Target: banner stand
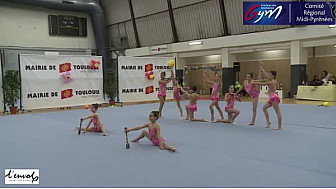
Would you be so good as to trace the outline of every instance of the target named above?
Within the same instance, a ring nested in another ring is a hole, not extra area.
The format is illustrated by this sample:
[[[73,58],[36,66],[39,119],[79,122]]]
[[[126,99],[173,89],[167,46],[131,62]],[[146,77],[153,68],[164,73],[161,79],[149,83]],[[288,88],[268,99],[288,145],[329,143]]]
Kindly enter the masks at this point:
[[[34,54],[28,55],[24,54],[20,54],[18,63],[19,63],[20,96],[20,109],[23,111],[39,109],[60,108],[67,108],[85,105],[94,103],[101,104],[105,103],[104,99],[103,86],[104,82],[103,80],[102,57],[100,56],[59,55],[38,55]]]
[[[3,56],[3,52],[1,49],[0,56],[0,67],[1,73],[0,71],[1,81],[1,86],[5,85],[4,84],[3,77],[4,73],[3,64],[4,54]],[[0,107],[1,112],[4,114],[5,114],[6,110],[6,106],[4,102],[5,96],[4,91],[2,87],[0,87],[0,89],[2,92],[2,96],[0,96],[1,103],[4,103],[2,104],[3,106],[4,107]],[[1,108],[2,108],[4,109],[1,110]]]
[[[20,89],[20,96],[19,99],[20,97],[19,103],[20,101],[20,106],[19,110],[22,110],[22,86],[21,73],[21,69],[20,58],[20,54],[18,54],[18,61],[19,71],[19,75]]]
[[[159,81],[160,79],[160,74],[165,71],[166,75],[166,78],[170,77],[171,70],[175,76],[176,67],[169,66],[170,61],[176,62],[176,57],[123,57],[118,57],[118,83],[119,101],[124,102],[139,102],[154,101],[158,100],[158,93],[160,89]],[[168,82],[166,86],[166,99],[168,100],[173,99],[173,82]]]
[[[119,91],[119,68],[118,70],[119,66],[119,57],[117,54],[117,60],[116,71],[117,75],[116,73],[117,81],[117,90],[118,88],[117,93],[117,102],[120,102],[120,99],[119,94],[120,96]]]

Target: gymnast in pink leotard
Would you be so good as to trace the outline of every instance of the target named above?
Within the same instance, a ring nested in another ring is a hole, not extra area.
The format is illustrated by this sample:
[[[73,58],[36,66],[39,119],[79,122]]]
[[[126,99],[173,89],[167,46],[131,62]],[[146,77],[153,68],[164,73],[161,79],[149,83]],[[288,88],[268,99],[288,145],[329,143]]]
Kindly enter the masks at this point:
[[[223,112],[219,105],[220,97],[218,93],[220,92],[221,84],[221,78],[219,73],[216,73],[214,78],[211,77],[209,73],[205,71],[204,74],[206,76],[205,78],[207,83],[211,84],[212,86],[211,102],[209,106],[210,111],[211,115],[211,122],[214,123],[215,121],[214,115],[214,111],[213,106],[215,106],[219,113],[221,117],[220,121],[221,120],[224,120],[224,117]]]
[[[166,98],[166,87],[167,83],[159,83],[159,86],[160,90],[158,94],[158,97],[161,97]]]
[[[159,83],[159,90],[158,97],[160,101],[159,112],[159,117],[163,116],[162,115],[162,112],[166,97],[166,87],[167,83],[171,82],[173,78],[174,74],[173,73],[173,69],[171,69],[171,74],[170,78],[166,79],[165,80],[166,73],[164,72],[163,71],[160,75],[160,79],[158,83]]]
[[[261,70],[263,74],[263,75],[269,79],[268,81],[252,81],[253,84],[263,85],[267,85],[268,87],[269,101],[264,105],[263,109],[267,123],[266,128],[269,128],[271,124],[269,117],[269,113],[268,113],[267,109],[273,106],[274,109],[277,115],[278,121],[278,127],[273,129],[277,130],[281,130],[283,129],[282,124],[282,117],[279,105],[280,101],[280,99],[276,93],[276,90],[277,82],[275,79],[276,75],[276,71],[270,71],[268,74],[261,66]]]
[[[199,97],[199,95],[195,92],[197,91],[197,87],[196,86],[192,86],[190,91],[188,91],[188,92],[182,89],[181,90],[189,99],[189,104],[185,106],[187,114],[186,119],[187,120],[193,121],[206,122],[207,120],[203,119],[205,118],[201,119],[195,118],[195,113],[197,110],[197,101]]]
[[[236,93],[237,94],[239,94],[244,90],[251,96],[252,100],[253,109],[252,110],[252,120],[248,125],[254,126],[255,124],[255,123],[257,112],[258,103],[260,90],[260,85],[252,84],[253,74],[254,73],[247,73],[246,78],[243,85]],[[264,63],[260,62],[258,75],[257,80],[262,79],[261,65]]]
[[[234,108],[234,104],[235,98],[234,94],[230,93],[226,93],[227,97],[226,95],[227,106],[226,104],[225,109],[226,113],[228,109],[232,109]]]
[[[260,89],[259,91],[258,91],[255,86],[251,83],[251,79],[250,82],[244,83],[244,86],[243,86],[245,90],[253,99],[258,98],[259,98]],[[251,77],[252,73],[246,75],[250,75],[251,78],[252,76]]]
[[[91,107],[91,111],[93,114],[89,116],[80,119],[83,121],[83,120],[90,119],[89,123],[88,123],[86,128],[81,128],[84,132],[85,133],[86,131],[91,132],[102,132],[103,134],[103,136],[108,136],[108,135],[103,125],[100,120],[98,113],[97,115],[98,106],[99,108],[98,104],[92,104]],[[94,126],[91,128],[89,128],[89,127],[92,122]]]
[[[175,79],[177,78],[173,79],[173,88],[174,86],[173,95],[175,101],[176,101],[178,109],[179,109],[180,113],[181,119],[183,119],[183,113],[182,108],[180,103],[181,99],[181,87],[178,83],[177,79]]]
[[[159,149],[166,150],[170,150],[174,152],[176,151],[176,148],[167,144],[165,140],[161,137],[160,126],[156,121],[157,121],[159,117],[158,116],[159,112],[157,111],[152,111],[149,115],[149,119],[150,123],[144,124],[144,125],[128,129],[125,130],[125,132],[128,132],[142,129],[147,127],[149,131],[145,131],[145,130],[135,139],[131,142],[139,142],[139,140],[145,137],[146,137],[151,141],[154,146],[157,146],[161,148]]]
[[[225,101],[227,101],[227,105],[225,107],[225,112],[229,113],[228,114],[228,122],[235,124],[235,120],[240,113],[240,111],[239,110],[234,108],[234,104],[235,100],[242,101],[240,100],[240,96],[239,94],[237,95],[233,93],[234,91],[234,87],[232,84],[229,88],[229,93],[226,93],[225,96]],[[222,121],[225,122],[227,121]]]
[[[92,118],[92,122],[94,126],[92,129],[93,132],[97,132],[101,131],[97,123],[97,119],[98,118],[94,117]]]

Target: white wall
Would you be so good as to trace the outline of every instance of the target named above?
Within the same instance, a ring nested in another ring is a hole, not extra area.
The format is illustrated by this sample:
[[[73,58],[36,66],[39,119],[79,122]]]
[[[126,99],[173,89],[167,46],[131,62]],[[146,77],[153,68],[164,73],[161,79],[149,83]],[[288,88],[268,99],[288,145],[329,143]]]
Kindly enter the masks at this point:
[[[273,60],[286,59],[290,59],[290,50],[274,50],[270,51],[253,52],[245,53],[238,53],[236,54],[236,58],[238,62],[246,61],[250,61],[269,60]]]
[[[315,57],[325,57],[336,56],[336,47],[335,49],[334,45],[330,46],[327,46],[315,47]]]
[[[312,47],[308,48],[308,58],[319,57],[329,57],[336,56],[336,47],[335,49],[334,45],[328,45],[324,46]],[[315,49],[315,53],[314,51]]]
[[[270,51],[255,52],[243,53],[235,53],[236,60],[234,61],[240,62],[266,60],[273,60],[286,59],[290,59],[290,50],[274,50]],[[207,63],[211,64],[216,63],[220,63],[222,62],[221,55],[212,55],[210,56],[190,57],[186,58],[182,58],[185,62],[186,65],[201,64]]]
[[[260,51],[250,52],[238,53],[234,53],[235,57],[235,61],[240,62],[257,61],[262,60],[277,60],[290,59],[291,57],[290,53],[290,49],[283,49],[281,50]],[[199,53],[183,53],[182,57],[178,58],[178,69],[183,69],[185,65],[207,64],[222,63],[221,55],[218,55],[218,51],[213,51],[213,55],[202,55]],[[330,46],[325,46],[315,47],[315,57],[325,57],[336,56],[336,47],[328,45]],[[313,48],[308,48],[308,56],[313,58]],[[174,54],[156,55],[154,56],[178,56],[177,53],[172,53]],[[188,55],[191,57],[184,57]],[[207,51],[205,54],[209,54]],[[200,56],[197,55],[200,54]]]
[[[5,50],[4,51],[5,60],[4,65],[4,71],[11,70],[18,70],[19,68],[19,57],[18,59],[19,54],[35,54],[44,55],[46,51],[40,50],[29,50],[11,49],[7,49]],[[54,51],[59,53],[59,55],[90,55],[92,54],[88,54],[84,51],[79,50],[77,51],[69,51],[64,50],[66,51]]]
[[[309,40],[315,40],[320,38],[335,39],[336,37],[336,28],[330,28],[324,25],[320,26],[314,25],[316,26],[311,26],[297,27],[278,30],[273,31],[253,33],[240,35],[221,37],[216,38],[204,39],[202,45],[189,46],[187,42],[176,43],[172,44],[172,49],[170,53],[176,53],[198,51],[219,49],[229,47],[241,47],[255,45],[259,45],[281,43],[288,42],[296,40],[308,41]],[[142,48],[132,49],[126,50],[126,56],[145,56],[149,55],[147,46]]]
[[[185,65],[189,65],[202,64],[208,64],[221,63],[222,59],[221,60],[221,55],[212,55],[208,56],[196,57],[183,58],[185,62]]]
[[[89,14],[76,12],[70,12],[47,9],[30,6],[15,4],[1,1],[0,8],[0,46],[8,46],[31,47],[54,48],[66,48],[83,49],[85,48],[96,49],[94,36],[91,19]],[[86,17],[87,19],[88,37],[71,37],[49,36],[48,15],[50,14],[56,15],[59,14],[71,15],[75,16]]]

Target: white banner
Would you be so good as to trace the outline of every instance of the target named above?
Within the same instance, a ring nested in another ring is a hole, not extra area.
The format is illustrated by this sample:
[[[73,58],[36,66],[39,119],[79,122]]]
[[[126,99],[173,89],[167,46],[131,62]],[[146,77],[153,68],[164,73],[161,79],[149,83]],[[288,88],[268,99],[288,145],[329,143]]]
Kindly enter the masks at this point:
[[[118,67],[119,89],[119,97],[121,102],[132,102],[147,101],[158,100],[158,96],[159,86],[158,82],[160,79],[160,74],[165,71],[166,75],[165,78],[170,77],[171,73],[171,68],[168,64],[168,62],[176,59],[173,57],[157,57],[155,58],[151,57],[147,58],[137,57],[118,57]],[[173,86],[172,82],[167,84],[167,94],[166,99],[173,99]],[[152,71],[154,79],[148,79],[148,76],[145,74]],[[175,70],[173,66],[174,75],[175,74]]]
[[[102,57],[92,56],[68,56],[46,55],[20,55],[21,92],[23,109],[34,109],[60,107],[76,106],[80,105],[96,103],[104,103],[103,92],[103,80]]]
[[[3,77],[2,72],[2,59],[0,55],[0,87],[1,85],[0,90],[0,112],[4,112],[4,102],[3,95],[3,91],[2,84],[3,86],[2,79],[2,75]]]

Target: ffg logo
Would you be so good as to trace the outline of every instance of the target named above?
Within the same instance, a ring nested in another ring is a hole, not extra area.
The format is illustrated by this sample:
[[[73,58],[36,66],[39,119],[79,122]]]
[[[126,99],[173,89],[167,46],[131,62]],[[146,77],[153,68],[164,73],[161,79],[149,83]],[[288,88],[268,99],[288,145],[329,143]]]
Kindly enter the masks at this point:
[[[289,22],[289,7],[290,7],[289,3],[273,2],[243,2],[243,24],[246,25],[275,25],[287,23]]]
[[[253,22],[255,23],[259,22],[262,18],[266,17],[266,18],[270,19],[275,12],[277,12],[277,13],[274,19],[276,20],[279,16],[282,10],[282,6],[281,5],[276,7],[275,9],[274,6],[276,5],[272,6],[274,5],[267,6],[269,5],[262,5],[259,4],[252,7],[246,12],[245,17],[244,15],[245,20],[251,20],[257,16],[258,15],[259,17]],[[258,8],[261,7],[260,10],[258,12],[256,11],[252,11]],[[268,10],[268,8],[274,8],[272,11],[272,9]],[[265,8],[264,9],[264,10],[261,9]],[[262,7],[260,6],[264,6]]]

